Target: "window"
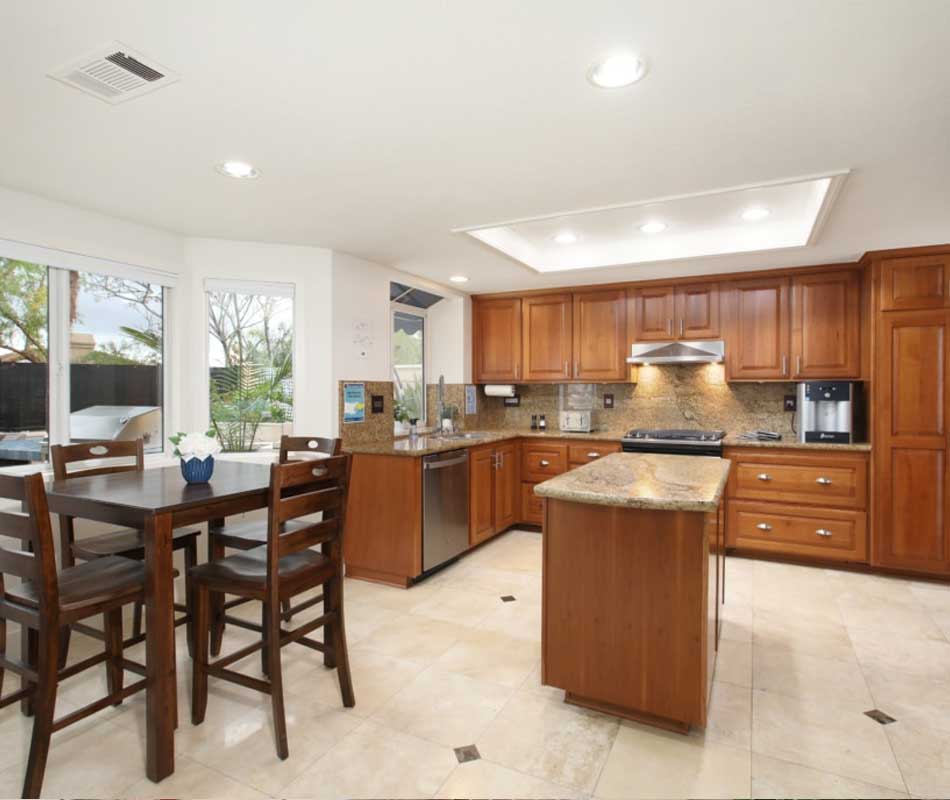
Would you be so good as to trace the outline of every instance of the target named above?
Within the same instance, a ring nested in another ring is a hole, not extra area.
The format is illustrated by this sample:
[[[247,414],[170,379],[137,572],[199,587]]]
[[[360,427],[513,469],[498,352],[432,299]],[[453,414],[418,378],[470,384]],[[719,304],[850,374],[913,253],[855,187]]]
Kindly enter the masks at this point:
[[[293,417],[293,290],[286,286],[247,286],[209,282],[208,290],[210,418],[212,427],[226,452],[242,452],[276,448],[282,434],[291,434]]]
[[[425,359],[425,312],[394,306],[392,314],[392,373],[394,392],[394,414],[396,426],[403,425],[419,419],[424,425],[426,418]]]
[[[163,424],[163,288],[159,285],[87,272],[69,271],[70,319],[69,342],[69,436],[71,441],[143,438],[146,451],[161,451],[164,445]]]
[[[0,467],[45,460],[48,443],[48,359],[49,349],[48,320],[48,275],[46,266],[24,261],[0,257]]]

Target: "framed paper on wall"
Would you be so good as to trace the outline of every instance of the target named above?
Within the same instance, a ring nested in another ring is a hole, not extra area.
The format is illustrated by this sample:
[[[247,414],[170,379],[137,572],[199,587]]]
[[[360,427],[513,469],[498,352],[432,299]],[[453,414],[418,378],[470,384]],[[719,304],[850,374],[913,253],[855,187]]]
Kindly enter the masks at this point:
[[[344,423],[361,423],[365,421],[365,383],[344,383],[343,388],[343,403],[344,407],[343,419]]]

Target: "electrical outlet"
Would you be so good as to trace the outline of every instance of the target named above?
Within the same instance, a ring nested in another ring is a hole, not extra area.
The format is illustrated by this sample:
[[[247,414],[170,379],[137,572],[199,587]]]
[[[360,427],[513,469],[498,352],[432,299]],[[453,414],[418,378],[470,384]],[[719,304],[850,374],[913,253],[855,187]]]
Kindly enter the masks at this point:
[[[784,410],[788,412],[795,412],[797,409],[797,399],[795,395],[784,395]]]
[[[606,409],[610,409],[614,408],[614,395],[610,393],[605,393],[603,396],[603,407]]]

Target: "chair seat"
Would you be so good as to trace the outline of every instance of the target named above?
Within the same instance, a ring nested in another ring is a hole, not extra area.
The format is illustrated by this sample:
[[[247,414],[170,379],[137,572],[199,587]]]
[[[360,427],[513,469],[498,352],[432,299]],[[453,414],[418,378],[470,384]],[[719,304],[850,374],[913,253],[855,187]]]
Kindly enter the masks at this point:
[[[211,535],[227,548],[242,550],[248,550],[259,547],[267,543],[267,519],[249,520],[226,525],[212,530]],[[298,519],[283,523],[280,530],[281,534],[290,533],[304,528],[313,523]]]
[[[109,556],[121,556],[126,558],[141,559],[144,555],[145,541],[143,532],[132,528],[122,528],[103,534],[74,541],[72,545],[73,554],[77,558],[87,561]],[[188,545],[190,541],[196,540],[199,534],[198,530],[181,529],[173,531],[173,550],[181,549]]]
[[[266,582],[267,548],[263,546],[191,568],[190,575],[196,584],[206,585],[214,589],[226,591],[230,594],[240,594],[239,590],[244,590],[257,597],[264,591]],[[305,550],[282,557],[279,562],[280,590],[282,598],[302,591],[302,587],[312,587],[325,582],[334,576],[335,568],[331,560],[322,554],[312,550]]]
[[[83,609],[94,609],[89,613],[100,613],[103,605],[113,606],[144,598],[145,566],[143,562],[116,556],[107,556],[64,569],[58,575],[60,609],[74,619],[81,619]],[[31,605],[39,604],[33,583],[24,583],[11,595]]]

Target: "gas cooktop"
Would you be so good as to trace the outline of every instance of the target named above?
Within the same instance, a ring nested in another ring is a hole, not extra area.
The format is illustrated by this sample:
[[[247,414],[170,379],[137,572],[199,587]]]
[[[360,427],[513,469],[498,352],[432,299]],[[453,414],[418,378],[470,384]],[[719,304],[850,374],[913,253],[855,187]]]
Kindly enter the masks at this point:
[[[632,429],[622,438],[622,449],[626,452],[647,452],[692,455],[721,455],[722,441],[725,435],[724,431],[709,431],[689,429]]]
[[[682,441],[715,442],[719,441],[725,437],[725,431],[708,431],[692,429],[632,429],[623,438],[628,439],[652,439],[666,441]]]

